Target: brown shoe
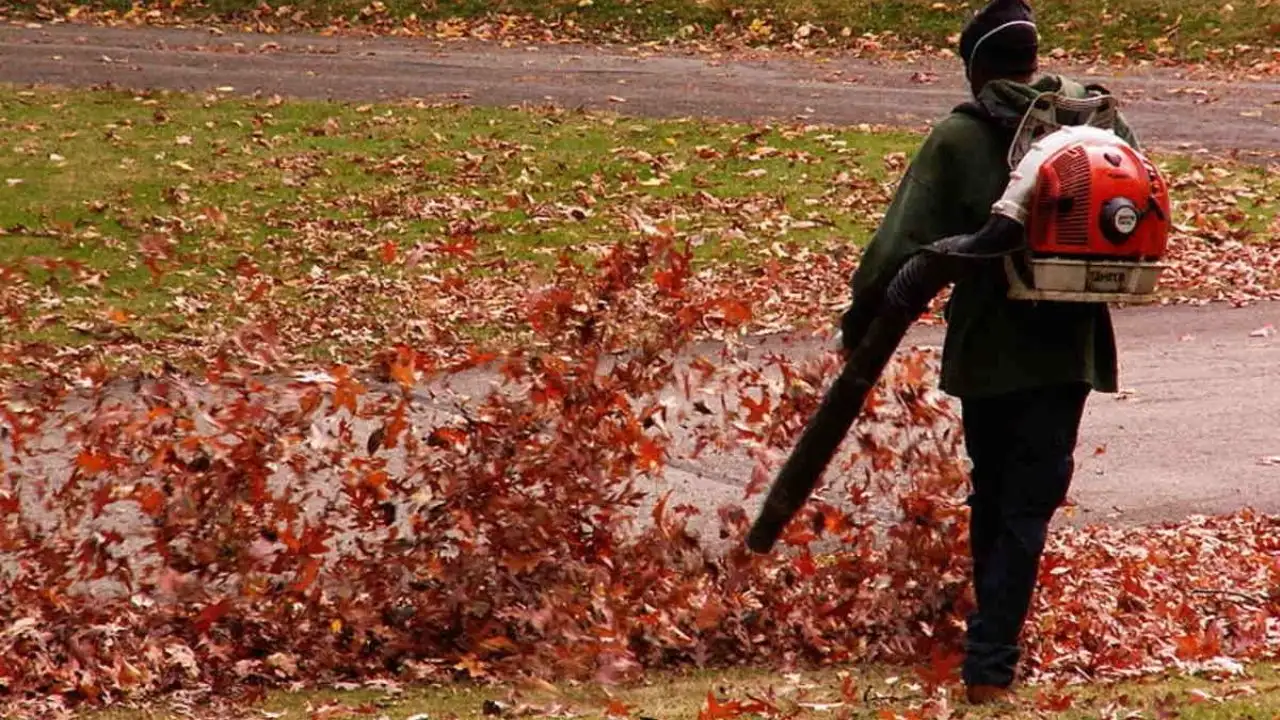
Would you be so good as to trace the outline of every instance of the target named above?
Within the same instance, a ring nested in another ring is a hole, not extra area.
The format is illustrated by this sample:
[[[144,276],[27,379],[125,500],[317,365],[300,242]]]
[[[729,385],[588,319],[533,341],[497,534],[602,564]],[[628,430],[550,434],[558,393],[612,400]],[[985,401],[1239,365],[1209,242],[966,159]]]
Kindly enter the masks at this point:
[[[998,686],[986,685],[975,685],[966,687],[966,698],[970,704],[981,705],[1003,702],[1010,700],[1013,694],[1010,689]]]

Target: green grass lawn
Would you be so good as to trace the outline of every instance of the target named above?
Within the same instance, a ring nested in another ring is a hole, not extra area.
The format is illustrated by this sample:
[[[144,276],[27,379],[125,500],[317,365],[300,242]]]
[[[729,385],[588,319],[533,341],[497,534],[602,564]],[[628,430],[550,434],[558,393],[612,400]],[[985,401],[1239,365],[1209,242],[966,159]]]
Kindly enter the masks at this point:
[[[9,341],[123,347],[175,339],[199,347],[251,317],[281,322],[289,344],[313,353],[372,347],[390,338],[430,344],[441,332],[492,333],[505,308],[477,302],[457,317],[445,317],[437,291],[452,273],[486,276],[495,286],[491,303],[521,300],[529,273],[551,265],[562,248],[589,259],[594,250],[661,224],[690,239],[701,262],[751,262],[776,243],[813,247],[856,243],[866,235],[894,169],[884,156],[909,151],[917,138],[909,133],[866,134],[851,130],[756,128],[747,125],[638,120],[602,115],[445,107],[378,106],[103,92],[27,91],[6,87],[0,94],[0,127],[7,141],[0,157],[0,259],[21,281],[0,291],[8,311],[1,334]]]
[[[974,0],[697,0],[436,0],[425,2],[418,0],[320,0],[286,3],[272,0],[270,18],[287,22],[300,10],[305,23],[326,24],[336,20],[366,24],[383,18],[402,19],[411,15],[423,20],[482,17],[499,13],[516,13],[558,23],[565,35],[584,30],[602,30],[639,40],[706,37],[719,27],[732,29],[752,41],[781,43],[790,42],[799,26],[810,26],[806,41],[842,40],[867,34],[890,35],[911,46],[954,47],[953,37],[968,16],[984,3]],[[1046,51],[1058,47],[1074,52],[1196,59],[1249,46],[1255,52],[1280,46],[1280,20],[1272,3],[1256,0],[1226,3],[1215,0],[1081,0],[1035,3]],[[207,0],[202,7],[178,6],[183,15],[197,18],[215,14],[225,17],[244,17],[262,4],[257,0]],[[131,4],[130,0],[96,0],[88,6],[125,12]],[[61,0],[50,4],[61,11],[78,4]]]
[[[325,708],[335,714],[324,717],[455,720],[498,716],[544,718],[652,718],[656,720],[691,720],[708,709],[709,692],[722,707],[719,717],[768,718],[761,711],[732,715],[734,701],[745,706],[762,699],[776,706],[780,716],[799,718],[911,718],[928,697],[936,701],[948,692],[927,693],[912,670],[861,667],[817,672],[778,673],[762,670],[702,671],[679,674],[654,674],[644,682],[607,689],[597,685],[555,687],[549,684],[491,687],[436,685],[325,691],[271,693],[254,716],[304,719]],[[1020,689],[1014,702],[977,708],[955,699],[949,701],[955,717],[1024,720],[1049,717],[1077,720],[1104,717],[1178,718],[1186,720],[1235,720],[1272,718],[1280,709],[1280,681],[1271,666],[1251,667],[1246,676],[1220,680],[1197,677],[1156,677],[1134,682],[1066,686],[1030,686]],[[144,711],[123,709],[85,714],[95,720],[126,720],[179,717],[153,707]]]
[[[797,252],[844,253],[867,239],[921,136],[910,132],[873,132],[867,129],[638,119],[609,114],[439,106],[371,105],[100,91],[27,90],[0,88],[0,198],[0,265],[9,281],[0,288],[0,339],[14,355],[40,346],[47,353],[97,351],[109,362],[163,359],[178,366],[244,342],[237,334],[251,323],[273,328],[283,352],[310,360],[345,361],[397,341],[441,347],[518,331],[526,290],[563,250],[585,259],[623,238],[664,231],[693,246],[697,269],[712,272],[800,262]],[[1228,231],[1262,231],[1274,215],[1280,179],[1263,169],[1212,158],[1161,157],[1177,182],[1183,222],[1207,215]],[[476,283],[470,290],[458,289],[459,276]]]

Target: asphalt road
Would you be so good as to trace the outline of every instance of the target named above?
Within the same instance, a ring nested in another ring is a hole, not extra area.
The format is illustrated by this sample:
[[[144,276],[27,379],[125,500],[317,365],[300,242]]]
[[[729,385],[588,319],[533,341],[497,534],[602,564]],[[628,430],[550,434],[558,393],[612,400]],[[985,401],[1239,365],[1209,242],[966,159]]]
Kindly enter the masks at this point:
[[[164,88],[193,91],[232,86],[236,92],[319,98],[375,100],[405,97],[442,98],[493,105],[553,103],[565,107],[609,108],[630,114],[657,116],[703,116],[742,120],[770,118],[828,123],[924,124],[965,99],[962,74],[955,63],[884,64],[848,59],[721,59],[666,54],[647,58],[624,50],[561,46],[508,48],[470,43],[443,43],[421,39],[232,34],[217,36],[206,31],[54,25],[40,28],[0,27],[0,82],[90,85],[110,83],[127,88]],[[1280,150],[1280,79],[1250,80],[1240,77],[1186,77],[1174,70],[1140,70],[1117,76],[1090,75],[1087,68],[1060,68],[1087,81],[1101,82],[1126,101],[1125,110],[1146,145],[1186,144],[1213,149]]]
[[[235,92],[360,99],[451,97],[482,104],[539,103],[610,108],[639,115],[701,115],[741,119],[775,117],[842,123],[922,124],[965,98],[954,67],[876,65],[852,61],[717,61],[694,57],[639,57],[583,48],[506,49],[405,40],[362,40],[291,36],[215,36],[198,31],[58,27],[0,29],[0,81],[194,90],[231,86]],[[1250,507],[1280,513],[1280,341],[1261,328],[1280,324],[1280,307],[1266,304],[1238,309],[1223,305],[1143,308],[1117,311],[1124,394],[1095,396],[1088,405],[1073,496],[1079,508],[1062,522],[1149,522]],[[1127,99],[1126,111],[1147,144],[1280,151],[1280,82],[1181,78],[1168,70],[1097,79]],[[743,458],[721,457],[696,462],[675,458],[663,482],[677,490],[677,499],[711,509],[721,501],[739,501],[750,467]],[[916,343],[937,344],[938,329],[921,328],[911,336]],[[913,75],[937,71],[937,81],[916,82]]]
[[[1114,311],[1121,364],[1121,393],[1093,395],[1087,405],[1077,454],[1078,470],[1070,497],[1075,509],[1060,516],[1059,523],[1143,524],[1182,519],[1188,515],[1227,513],[1246,507],[1269,513],[1280,513],[1280,339],[1269,328],[1280,328],[1280,304],[1270,303],[1235,309],[1220,305],[1133,308]],[[750,465],[744,460],[718,458],[715,463],[681,464],[668,472],[668,481],[707,508],[723,501],[741,502],[741,487],[749,477]],[[936,348],[941,344],[943,329],[918,325],[902,344]],[[799,345],[791,353],[817,352],[816,347]],[[754,510],[758,497],[748,505]]]

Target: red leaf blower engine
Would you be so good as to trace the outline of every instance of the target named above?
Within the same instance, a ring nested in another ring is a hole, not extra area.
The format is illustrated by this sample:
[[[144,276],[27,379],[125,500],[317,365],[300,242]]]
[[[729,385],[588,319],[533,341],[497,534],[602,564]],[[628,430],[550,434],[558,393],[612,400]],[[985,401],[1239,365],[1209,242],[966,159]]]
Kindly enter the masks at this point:
[[[911,324],[946,285],[962,277],[978,263],[1003,262],[1011,299],[1027,301],[1090,302],[1141,302],[1153,298],[1172,222],[1167,183],[1154,164],[1115,133],[1116,100],[1108,94],[1079,100],[1047,92],[1033,102],[1017,130],[1009,151],[1010,181],[1003,196],[994,204],[988,222],[975,234],[947,237],[926,246],[906,261],[878,297],[857,297],[841,323],[845,347],[853,349],[772,485],[746,543],[751,550],[767,553],[813,490]],[[1069,125],[1058,122],[1062,111],[1084,120]]]

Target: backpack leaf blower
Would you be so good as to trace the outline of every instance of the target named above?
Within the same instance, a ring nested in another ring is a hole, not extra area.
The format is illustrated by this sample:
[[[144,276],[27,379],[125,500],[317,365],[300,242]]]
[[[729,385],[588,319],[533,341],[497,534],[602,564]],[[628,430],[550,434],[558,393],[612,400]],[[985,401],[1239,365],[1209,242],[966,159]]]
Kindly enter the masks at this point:
[[[745,542],[753,552],[768,553],[812,492],[910,326],[944,288],[983,262],[1003,261],[1010,299],[1068,302],[1139,302],[1153,298],[1172,221],[1167,184],[1154,164],[1114,133],[1115,103],[1109,94],[1080,100],[1046,92],[1033,102],[1017,131],[1009,152],[1010,181],[984,226],[973,234],[945,237],[909,256],[878,297],[858,298],[842,320],[845,347],[850,349],[843,365],[773,483]],[[1083,124],[1060,125],[1057,110],[1090,113]]]

